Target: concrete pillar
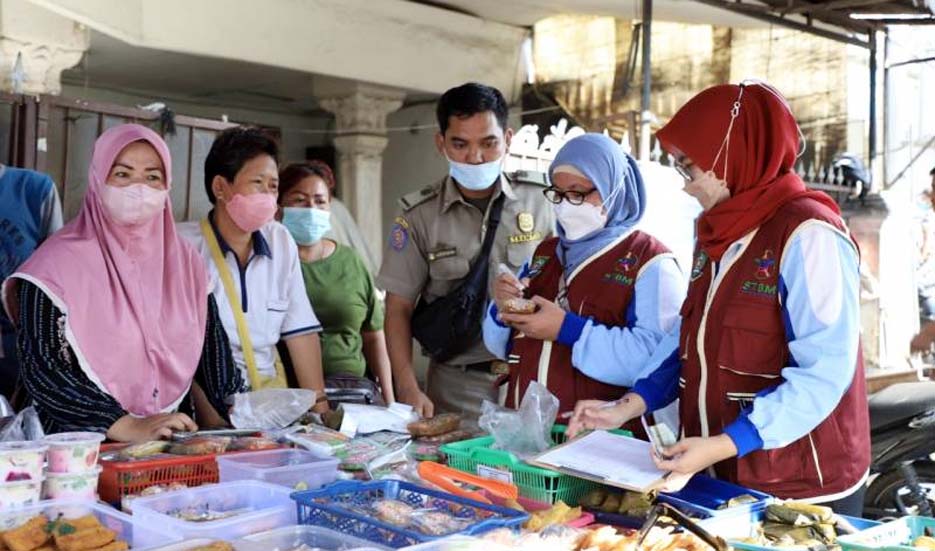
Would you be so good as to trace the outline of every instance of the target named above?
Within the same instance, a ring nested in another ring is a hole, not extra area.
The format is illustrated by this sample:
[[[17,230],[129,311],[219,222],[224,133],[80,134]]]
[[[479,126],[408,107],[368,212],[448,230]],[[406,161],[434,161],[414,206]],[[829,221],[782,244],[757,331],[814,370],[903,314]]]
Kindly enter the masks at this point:
[[[358,83],[341,83],[317,87],[316,91],[321,107],[333,113],[336,119],[334,145],[337,152],[337,174],[339,197],[345,203],[358,225],[377,262],[381,261],[383,240],[382,213],[382,154],[388,142],[386,131],[386,116],[401,107],[406,93],[394,89]]]
[[[83,25],[34,5],[24,0],[1,0],[0,5],[0,85],[5,92],[33,94],[59,94],[61,90],[61,72],[79,63],[90,44],[89,30]]]

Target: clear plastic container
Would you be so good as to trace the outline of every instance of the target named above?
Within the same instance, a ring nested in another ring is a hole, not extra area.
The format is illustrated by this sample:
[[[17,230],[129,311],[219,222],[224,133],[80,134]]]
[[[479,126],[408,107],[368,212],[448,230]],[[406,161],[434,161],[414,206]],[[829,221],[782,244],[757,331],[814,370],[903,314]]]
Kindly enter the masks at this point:
[[[281,486],[257,481],[240,481],[203,486],[139,498],[133,501],[133,523],[140,526],[162,530],[181,539],[202,538],[230,541],[247,535],[296,524],[296,505],[290,498],[290,489]],[[203,521],[185,520],[180,516],[185,513],[209,513],[213,515],[231,515],[224,518]]]
[[[331,457],[323,457],[307,451],[291,449],[279,449],[235,454],[217,457],[221,482],[244,480],[259,480],[288,487],[295,490],[317,489],[336,480],[338,471],[339,460]]]
[[[361,551],[365,549],[379,551],[387,550],[392,548],[381,546],[372,542],[325,528],[316,526],[298,525],[282,528],[246,537],[238,542],[248,544],[238,546],[246,551],[253,549],[257,551],[291,551],[303,545],[316,550],[329,551]]]
[[[0,442],[0,483],[28,480],[40,480],[43,475],[43,466],[48,445],[34,441],[14,441],[12,442]]]
[[[94,502],[78,500],[51,500],[42,502],[36,505],[14,511],[7,511],[0,513],[0,532],[20,526],[29,520],[41,514],[54,521],[60,515],[65,519],[71,519],[93,514],[103,526],[115,532],[118,540],[126,541],[132,549],[142,549],[165,545],[179,540],[167,532],[154,527],[136,525],[131,517],[108,506]]]
[[[416,545],[401,548],[400,551],[508,551],[508,548],[492,542],[477,538],[466,536],[452,536],[450,537]]]

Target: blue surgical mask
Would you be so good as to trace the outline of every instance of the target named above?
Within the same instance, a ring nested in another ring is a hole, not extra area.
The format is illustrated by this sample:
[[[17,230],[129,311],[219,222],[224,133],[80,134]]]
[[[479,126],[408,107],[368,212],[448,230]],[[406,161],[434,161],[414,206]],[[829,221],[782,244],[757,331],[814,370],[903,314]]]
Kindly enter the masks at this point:
[[[282,223],[289,231],[298,245],[310,245],[318,242],[331,229],[330,212],[321,209],[300,207],[284,207]]]
[[[471,164],[456,162],[448,158],[449,166],[449,174],[457,183],[466,189],[472,191],[482,191],[488,189],[497,181],[500,176],[502,167],[502,158],[485,163],[479,164]]]

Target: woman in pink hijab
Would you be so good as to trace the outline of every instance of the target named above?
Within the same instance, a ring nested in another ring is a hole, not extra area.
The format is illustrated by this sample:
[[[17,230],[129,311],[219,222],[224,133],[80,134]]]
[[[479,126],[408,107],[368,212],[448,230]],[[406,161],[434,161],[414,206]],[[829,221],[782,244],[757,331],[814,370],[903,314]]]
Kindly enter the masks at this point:
[[[167,145],[158,134],[140,125],[126,124],[106,130],[95,143],[84,204],[77,218],[45,242],[4,284],[3,297],[8,312],[17,325],[22,381],[31,403],[35,406],[47,432],[83,430],[101,432],[116,441],[141,441],[169,437],[173,431],[197,430],[190,414],[190,392],[195,381],[217,413],[225,413],[224,398],[243,389],[244,383],[231,358],[230,347],[210,292],[206,269],[199,254],[176,233],[169,200],[171,161]]]

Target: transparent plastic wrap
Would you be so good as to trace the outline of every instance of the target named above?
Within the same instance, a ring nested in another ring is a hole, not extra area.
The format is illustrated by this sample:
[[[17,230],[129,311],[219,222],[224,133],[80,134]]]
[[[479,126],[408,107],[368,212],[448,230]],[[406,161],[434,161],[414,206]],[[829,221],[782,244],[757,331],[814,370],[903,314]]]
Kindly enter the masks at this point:
[[[41,440],[45,436],[38,414],[32,406],[25,408],[16,415],[4,396],[0,396],[0,442]]]
[[[293,423],[314,406],[316,399],[316,394],[313,390],[301,389],[264,389],[256,391],[234,395],[234,403],[230,418],[234,427],[266,430],[283,428]]]
[[[507,409],[485,400],[482,406],[482,414],[479,419],[479,426],[494,437],[495,442],[493,447],[511,452],[522,458],[543,452],[553,445],[550,435],[551,429],[557,417],[559,406],[559,400],[548,391],[546,387],[537,382],[532,382],[528,387],[518,410]]]

